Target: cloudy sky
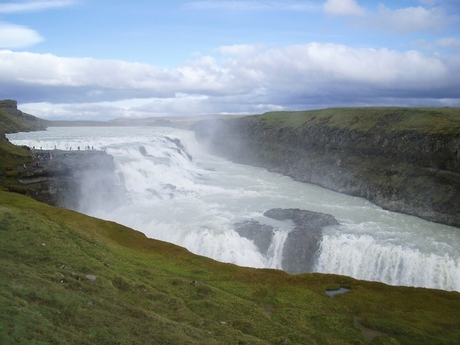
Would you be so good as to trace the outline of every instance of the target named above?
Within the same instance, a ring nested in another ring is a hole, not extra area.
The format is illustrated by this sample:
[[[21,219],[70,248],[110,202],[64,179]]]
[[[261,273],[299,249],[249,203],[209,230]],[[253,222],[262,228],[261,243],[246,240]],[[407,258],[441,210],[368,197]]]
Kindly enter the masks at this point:
[[[0,99],[16,99],[21,110],[46,119],[84,119],[103,120],[126,117],[135,118],[144,117],[218,114],[249,114],[275,110],[297,110],[344,106],[394,105],[411,106],[460,106],[460,0],[454,0],[311,0],[258,1],[248,0],[165,0],[1,0],[0,5]]]

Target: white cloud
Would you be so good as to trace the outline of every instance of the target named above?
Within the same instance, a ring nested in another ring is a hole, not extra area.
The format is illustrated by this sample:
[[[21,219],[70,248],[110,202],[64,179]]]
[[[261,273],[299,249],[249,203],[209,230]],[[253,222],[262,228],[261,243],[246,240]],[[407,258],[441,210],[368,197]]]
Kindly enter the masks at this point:
[[[0,22],[0,48],[21,48],[25,47],[42,42],[44,39],[40,35],[40,34],[33,30],[23,26],[4,23]]]
[[[454,50],[460,50],[460,39],[456,38],[443,38],[436,40],[436,44],[441,47],[446,48],[448,48]]]
[[[242,96],[228,96],[216,98],[201,96],[179,94],[174,97],[168,98],[154,98],[138,99],[110,102],[84,103],[70,103],[72,104],[43,102],[37,103],[28,103],[20,104],[18,108],[27,113],[32,114],[43,119],[68,119],[83,120],[88,119],[104,121],[119,118],[139,118],[169,116],[184,116],[246,114],[260,113],[268,111],[283,110],[282,106],[271,104],[252,104],[248,101],[253,97],[253,94]]]
[[[0,13],[12,13],[34,11],[42,10],[46,9],[69,6],[75,4],[76,0],[49,0],[47,1],[40,1],[18,2],[12,2],[8,3],[0,4]]]
[[[224,113],[258,113],[272,109],[309,109],[323,106],[378,104],[389,101],[393,105],[404,104],[433,105],[440,104],[443,99],[460,105],[460,56],[425,55],[417,51],[398,52],[386,49],[359,49],[333,44],[311,43],[271,49],[261,45],[224,46],[218,49],[223,58],[209,56],[188,62],[175,69],[161,69],[151,65],[109,60],[63,58],[53,55],[0,51],[0,98],[16,98],[20,103],[43,102],[68,104],[57,109],[49,109],[47,115],[80,116],[96,119],[100,116],[106,117],[137,117],[175,115],[192,115]],[[135,98],[136,102],[126,102]]]
[[[433,30],[439,32],[454,19],[446,14],[442,8],[438,7],[427,9],[423,7],[411,7],[392,10],[380,3],[378,12],[365,24],[375,29],[395,32],[401,34],[408,34],[418,32],[424,32],[429,30]]]
[[[362,15],[365,13],[365,9],[363,7],[359,6],[356,0],[327,0],[323,6],[324,10],[327,14],[340,15]]]
[[[218,48],[218,52],[224,56],[229,55],[249,55],[254,54],[260,51],[261,50],[265,50],[265,45],[257,44],[241,44],[237,45],[227,46],[222,46]]]

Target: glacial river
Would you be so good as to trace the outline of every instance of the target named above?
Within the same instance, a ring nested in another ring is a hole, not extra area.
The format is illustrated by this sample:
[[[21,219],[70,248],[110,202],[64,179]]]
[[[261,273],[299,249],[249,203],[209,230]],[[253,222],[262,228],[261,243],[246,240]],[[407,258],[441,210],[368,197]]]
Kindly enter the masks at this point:
[[[193,131],[154,127],[51,127],[46,131],[10,134],[6,136],[15,144],[47,150],[57,149],[66,150],[90,147],[105,151],[114,157],[121,187],[127,191],[122,202],[102,201],[93,183],[84,184],[80,212],[93,216],[117,222],[143,232],[149,237],[175,243],[195,253],[221,261],[244,266],[281,269],[283,242],[292,228],[275,222],[276,232],[268,254],[262,255],[250,240],[239,236],[232,227],[236,222],[252,219],[263,221],[262,213],[271,208],[297,208],[332,214],[341,225],[326,228],[317,257],[315,271],[345,275],[360,279],[384,282],[390,284],[433,288],[460,291],[460,229],[429,222],[410,216],[386,211],[361,198],[343,195],[309,184],[297,182],[288,177],[259,168],[237,164],[211,155],[195,140]],[[180,139],[181,147],[176,146]]]

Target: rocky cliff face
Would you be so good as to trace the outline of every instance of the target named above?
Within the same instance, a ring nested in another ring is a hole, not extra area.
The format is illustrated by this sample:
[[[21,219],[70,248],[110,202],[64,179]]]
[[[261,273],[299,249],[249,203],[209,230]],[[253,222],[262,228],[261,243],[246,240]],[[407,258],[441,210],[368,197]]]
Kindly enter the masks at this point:
[[[215,154],[226,157],[236,162],[255,165],[290,176],[299,181],[313,183],[332,190],[351,195],[363,197],[388,210],[414,215],[424,219],[460,227],[460,134],[424,133],[408,130],[390,131],[386,129],[391,118],[383,118],[375,123],[372,128],[362,131],[350,127],[341,127],[319,122],[313,124],[305,123],[301,126],[290,126],[278,127],[266,122],[259,116],[213,121],[205,121],[196,124],[194,129],[198,140],[208,143],[211,151]]]
[[[264,213],[265,217],[281,221],[292,221],[294,225],[287,235],[283,248],[281,265],[283,270],[289,273],[294,274],[312,272],[316,261],[316,257],[322,237],[322,229],[327,226],[338,225],[337,220],[331,215],[306,210],[294,209],[282,209],[278,208],[269,210]],[[233,228],[242,236],[252,240],[259,250],[262,255],[269,256],[272,243],[274,237],[275,227],[252,220],[236,223]]]
[[[0,100],[0,108],[11,109],[17,109],[17,102],[16,100],[6,99],[4,100]]]
[[[32,152],[35,160],[19,168],[18,181],[24,189],[25,193],[37,200],[56,206],[77,210],[81,209],[80,202],[84,193],[90,193],[92,189],[98,188],[98,196],[102,195],[100,202],[110,203],[120,193],[116,193],[118,186],[113,157],[101,151],[62,151],[58,150],[46,151],[37,150]]]

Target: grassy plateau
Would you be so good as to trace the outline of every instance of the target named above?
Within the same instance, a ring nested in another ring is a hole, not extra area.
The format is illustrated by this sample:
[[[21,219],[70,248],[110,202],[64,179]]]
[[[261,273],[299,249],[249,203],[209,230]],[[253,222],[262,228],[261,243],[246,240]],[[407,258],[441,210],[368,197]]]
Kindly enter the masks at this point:
[[[275,128],[285,128],[283,127],[296,128],[317,124],[322,124],[335,128],[355,130],[361,132],[366,132],[377,127],[384,127],[386,133],[410,131],[425,134],[440,134],[447,135],[460,133],[460,108],[416,108],[388,107],[365,107],[361,108],[333,108],[307,111],[277,112],[269,112],[262,115],[260,119]]]
[[[246,268],[219,262],[193,254],[183,248],[164,242],[147,238],[141,233],[115,223],[93,218],[68,210],[50,206],[18,193],[11,193],[16,187],[14,171],[7,171],[1,176],[0,205],[0,344],[303,344],[458,344],[460,340],[460,293],[418,288],[389,286],[381,283],[362,281],[343,276],[316,274],[291,275],[275,270]],[[3,165],[17,166],[30,160],[27,151],[13,146],[3,139],[0,148],[0,160]],[[347,287],[348,292],[330,297],[325,291]]]

